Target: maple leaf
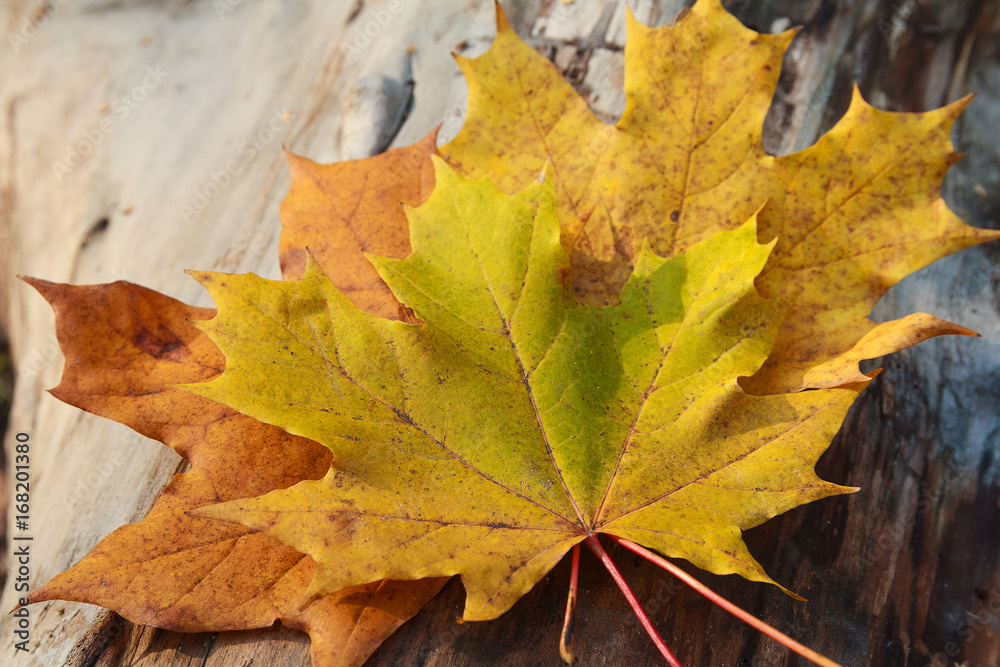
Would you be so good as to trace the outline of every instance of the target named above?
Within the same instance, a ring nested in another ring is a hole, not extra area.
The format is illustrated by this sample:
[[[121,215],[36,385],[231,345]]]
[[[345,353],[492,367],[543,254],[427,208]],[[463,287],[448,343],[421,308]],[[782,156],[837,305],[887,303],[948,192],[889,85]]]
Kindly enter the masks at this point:
[[[331,280],[359,307],[381,317],[408,319],[395,298],[364,256],[366,251],[389,257],[405,257],[410,253],[409,235],[401,203],[411,205],[422,204],[433,188],[433,172],[429,157],[436,152],[436,130],[416,144],[365,159],[322,165],[297,155],[288,154],[291,180],[290,190],[281,207],[282,230],[279,253],[283,277],[288,280],[298,278],[305,269],[307,249],[326,269]]]
[[[116,531],[77,567],[48,584],[32,601],[62,597],[99,602],[161,627],[196,630],[263,626],[277,618],[314,634],[314,659],[360,662],[401,619],[415,612],[441,582],[416,590],[408,581],[365,585],[391,573],[401,579],[461,573],[468,591],[466,618],[491,618],[507,608],[572,546],[601,532],[639,542],[710,569],[771,581],[743,546],[739,531],[806,501],[850,490],[818,480],[811,469],[866,380],[856,361],[914,344],[931,335],[973,332],[922,313],[878,326],[865,317],[879,296],[904,275],[950,252],[996,236],[963,225],[939,199],[940,180],[955,158],[947,133],[966,101],[926,114],[892,114],[869,107],[857,93],[845,118],[813,148],[778,159],[765,154],[759,135],[792,32],[774,36],[747,31],[714,0],[702,0],[671,29],[646,29],[629,16],[626,113],[615,128],[599,122],[548,62],[519,40],[498,11],[498,37],[489,54],[461,62],[471,85],[467,125],[441,152],[466,175],[487,175],[512,195],[549,160],[556,193],[537,187],[506,201],[484,184],[445,179],[456,213],[439,229],[446,195],[415,211],[414,254],[404,261],[375,260],[388,286],[365,259],[365,252],[402,259],[411,249],[399,201],[420,205],[431,191],[434,134],[413,147],[354,163],[325,166],[291,155],[292,189],[282,208],[281,268],[289,284],[201,273],[223,310],[210,329],[227,347],[227,372],[206,388],[195,389],[294,433],[322,436],[339,472],[326,474],[324,457],[271,472],[261,457],[316,449],[317,444],[165,386],[206,380],[221,368],[219,354],[193,329],[183,335],[216,356],[180,362],[162,332],[183,330],[182,305],[135,291],[128,299],[157,301],[139,320],[165,326],[139,331],[85,374],[63,377],[88,388],[76,394],[61,385],[63,399],[162,436],[195,466],[173,480],[145,522]],[[356,621],[357,597],[403,601],[386,616],[365,619],[374,635],[334,658],[329,639]],[[181,585],[161,588],[152,579],[169,557],[157,541],[174,534],[195,553],[171,560]],[[316,565],[258,533],[209,521],[212,515],[260,528],[320,560],[302,609],[295,603]],[[292,374],[304,387],[269,386],[251,351]],[[235,462],[253,472],[223,493],[211,485]],[[192,511],[204,504],[283,488],[306,477],[314,480],[255,499]],[[756,398],[746,395],[736,380],[753,393],[846,385],[795,396]],[[355,310],[413,323],[388,287],[425,320],[424,324],[387,323]],[[582,302],[618,304],[599,309],[565,298],[562,284],[570,274]],[[288,347],[256,349],[261,331],[286,337]],[[69,308],[78,288],[42,286]],[[238,569],[243,555],[266,570],[259,578]],[[120,362],[127,370],[115,383],[99,376]],[[905,145],[917,149],[873,154],[870,145]],[[325,522],[321,530],[297,513],[304,507]],[[128,592],[109,570],[140,582]],[[189,408],[198,416],[181,426],[175,416]],[[104,286],[98,298],[118,302],[114,287]],[[558,249],[559,217],[570,261]],[[222,453],[232,437],[249,445]],[[307,263],[307,246],[327,272]],[[292,347],[320,364],[291,358]],[[190,437],[213,433],[202,449]],[[221,562],[217,545],[236,545]],[[261,591],[261,582],[277,576],[275,589]],[[424,456],[406,464],[406,447]]]
[[[975,333],[924,313],[877,325],[866,317],[879,298],[905,275],[962,248],[1000,237],[1000,233],[968,227],[949,210],[939,195],[943,173],[958,159],[949,140],[951,126],[970,98],[927,113],[890,113],[873,108],[855,91],[849,111],[829,133],[805,151],[776,158],[765,153],[760,134],[777,84],[782,58],[796,31],[765,35],[745,28],[715,0],[700,0],[671,27],[645,28],[628,13],[625,58],[626,106],[621,120],[613,126],[601,122],[551,64],[517,36],[497,7],[497,37],[490,50],[476,59],[456,57],[469,85],[468,111],[461,132],[439,152],[467,177],[489,176],[505,193],[514,193],[551,159],[564,233],[572,246],[573,283],[579,297],[588,303],[614,303],[644,242],[663,257],[675,255],[719,231],[736,227],[767,202],[758,219],[761,240],[779,239],[756,283],[765,297],[795,299],[781,329],[775,355],[744,386],[758,394],[865,381],[856,362],[902,349],[934,335]]]
[[[762,398],[745,394],[736,380],[764,363],[785,308],[756,294],[754,279],[767,260],[772,246],[757,244],[755,220],[695,245],[669,260],[643,250],[616,306],[592,307],[569,298],[560,280],[566,270],[552,184],[535,184],[509,198],[486,180],[466,181],[437,161],[435,190],[425,204],[409,211],[412,254],[404,260],[369,257],[396,295],[424,321],[419,325],[376,318],[357,310],[312,261],[298,282],[267,281],[252,274],[193,273],[217,302],[218,315],[201,326],[226,355],[226,372],[212,381],[182,388],[329,447],[334,463],[326,477],[260,496],[200,508],[192,514],[242,523],[316,558],[318,569],[303,604],[327,593],[374,580],[461,575],[467,594],[464,618],[484,621],[502,614],[576,544],[602,532],[690,560],[703,569],[772,582],[742,543],[741,532],[799,504],[853,490],[820,480],[812,470],[863,384]]]
[[[329,467],[329,452],[314,442],[293,436],[215,403],[165,385],[211,378],[220,372],[224,361],[216,346],[186,320],[211,317],[211,310],[190,307],[155,292],[129,283],[77,287],[27,279],[52,305],[57,315],[57,337],[67,359],[61,383],[50,392],[62,401],[124,424],[173,448],[193,466],[174,477],[143,521],[120,528],[102,540],[84,559],[28,596],[29,603],[60,599],[100,604],[134,622],[177,631],[196,632],[268,627],[277,621],[310,634],[315,665],[359,665],[390,634],[437,593],[445,581],[375,582],[342,590],[301,611],[297,605],[316,569],[312,559],[262,534],[235,525],[188,516],[187,511],[208,504],[285,487],[304,479],[321,477]]]

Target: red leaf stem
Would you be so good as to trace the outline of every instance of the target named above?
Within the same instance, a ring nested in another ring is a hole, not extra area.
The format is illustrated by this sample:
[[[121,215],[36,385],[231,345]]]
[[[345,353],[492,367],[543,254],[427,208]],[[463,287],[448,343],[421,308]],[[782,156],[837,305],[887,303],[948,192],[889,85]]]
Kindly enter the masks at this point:
[[[570,580],[564,624],[560,638],[560,654],[564,662],[571,665],[575,660],[572,650],[575,611],[578,587],[579,567],[580,550],[578,544],[573,547],[572,554]]]
[[[628,540],[609,535],[611,539],[664,569],[722,608],[788,648],[816,664],[825,667],[841,667],[839,664],[808,648],[730,602],[668,561],[654,553]]]
[[[591,535],[584,540],[589,549],[598,556],[617,584],[644,628],[654,643],[671,667],[683,667],[677,659],[659,636],[647,615],[610,557],[600,544],[596,537]]]

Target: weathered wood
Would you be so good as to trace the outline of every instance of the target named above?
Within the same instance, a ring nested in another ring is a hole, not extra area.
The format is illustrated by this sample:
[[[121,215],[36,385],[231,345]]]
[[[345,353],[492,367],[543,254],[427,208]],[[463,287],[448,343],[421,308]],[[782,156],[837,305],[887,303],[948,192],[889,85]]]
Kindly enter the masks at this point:
[[[311,1],[112,3],[64,0],[16,53],[7,47],[0,59],[2,217],[1,302],[19,375],[10,430],[32,433],[34,478],[32,583],[38,585],[85,554],[102,535],[143,515],[180,461],[164,448],[57,402],[42,391],[57,382],[60,364],[47,305],[26,287],[9,281],[13,272],[76,283],[128,279],[192,302],[208,300],[179,270],[192,267],[276,274],[277,207],[288,185],[278,145],[325,162],[417,140],[444,118],[444,141],[460,126],[465,87],[447,52],[458,45],[466,56],[485,50],[493,34],[490,2],[406,2],[365,45],[358,35],[391,4]],[[901,283],[875,309],[879,319],[925,310],[979,330],[984,339],[940,338],[885,360],[885,371],[862,397],[818,469],[824,478],[862,487],[862,492],[801,507],[746,534],[750,548],[773,577],[811,600],[798,603],[771,587],[695,572],[697,576],[731,600],[846,665],[1000,665],[1000,441],[1000,251],[996,244],[947,258]],[[1000,29],[997,3],[984,0],[737,0],[724,3],[749,26],[762,31],[804,25],[791,49],[764,136],[770,150],[783,153],[809,145],[844,112],[853,80],[872,103],[896,110],[927,110],[975,90],[979,96],[957,126],[956,144],[969,155],[950,172],[945,188],[951,206],[972,224],[996,227],[1000,214]],[[308,664],[305,636],[286,630],[190,635],[138,628],[96,607],[52,602],[33,609],[33,654],[13,655],[9,617],[0,623],[5,665],[183,665]],[[458,624],[464,595],[457,580],[375,654],[374,665],[554,664],[569,567],[564,562],[506,615],[495,622]],[[621,112],[622,8],[606,0],[504,2],[515,28],[558,64],[606,120]],[[611,550],[666,639],[685,665],[774,665],[803,663],[632,555]],[[581,664],[656,664],[656,654],[614,586],[590,555],[584,553],[577,637]],[[141,85],[148,65],[168,72],[62,181],[52,168],[110,112],[101,106]],[[277,135],[186,224],[182,212],[238,152],[239,143],[268,125],[276,115],[282,119]],[[632,5],[640,19],[662,24],[691,2],[639,0]],[[38,7],[25,0],[0,7],[0,24],[15,34]],[[393,126],[412,80],[412,107],[398,134]],[[12,581],[8,580],[0,605],[12,606]]]

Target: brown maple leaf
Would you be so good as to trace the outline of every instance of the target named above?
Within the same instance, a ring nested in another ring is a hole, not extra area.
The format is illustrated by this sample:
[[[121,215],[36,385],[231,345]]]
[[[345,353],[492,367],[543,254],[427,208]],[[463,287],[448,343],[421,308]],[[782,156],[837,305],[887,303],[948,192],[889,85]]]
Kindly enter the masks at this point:
[[[331,164],[318,164],[303,157],[288,153],[291,176],[290,192],[281,205],[282,230],[279,253],[283,277],[287,280],[299,278],[305,270],[307,253],[311,253],[325,268],[334,284],[359,307],[381,317],[404,319],[408,317],[394,296],[365,257],[364,252],[402,259],[411,252],[406,218],[401,204],[415,206],[421,204],[434,188],[434,178],[429,156],[436,154],[436,130],[416,144],[365,159]]]
[[[98,604],[114,610],[133,622],[177,631],[194,632],[268,627],[276,620],[311,634],[314,665],[353,665],[362,663],[380,643],[440,590],[446,579],[404,582],[382,581],[344,589],[302,610],[298,604],[316,568],[312,559],[262,534],[217,521],[191,517],[186,512],[203,505],[284,488],[306,479],[322,477],[331,462],[328,451],[310,440],[295,437],[217,404],[171,388],[171,384],[208,380],[222,371],[224,361],[217,347],[188,321],[210,318],[214,311],[190,307],[153,291],[127,283],[79,287],[27,279],[51,303],[57,315],[57,337],[66,357],[62,382],[50,392],[64,402],[124,424],[175,449],[193,467],[174,477],[143,522],[120,528],[100,542],[82,561],[28,596],[29,604],[58,598]],[[339,167],[335,172],[342,199],[357,197],[349,211],[340,210],[327,226],[360,227],[416,197],[385,176],[417,169],[433,146],[433,135],[414,147]],[[361,251],[370,248],[362,242],[344,247],[308,229],[296,237],[305,245],[310,238],[331,269],[330,274],[364,306],[378,313],[399,314],[398,304],[387,291],[357,289]],[[310,171],[304,160],[291,157],[294,175],[304,174],[302,181],[292,181],[299,196],[309,185],[324,186],[323,168]],[[286,235],[282,243],[285,272],[294,273],[295,245]],[[320,222],[322,212],[313,210],[311,219]],[[373,247],[387,251],[377,238]]]

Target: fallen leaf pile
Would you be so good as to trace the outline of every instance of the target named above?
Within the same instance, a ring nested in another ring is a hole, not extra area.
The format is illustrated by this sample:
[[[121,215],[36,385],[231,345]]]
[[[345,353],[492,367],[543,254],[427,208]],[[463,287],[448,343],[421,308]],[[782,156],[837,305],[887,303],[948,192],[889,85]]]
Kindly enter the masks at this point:
[[[459,61],[471,89],[465,126],[454,140],[436,149],[436,137],[365,160],[324,166],[290,155],[292,186],[282,208],[281,281],[194,271],[219,310],[196,309],[127,282],[83,288],[29,280],[53,306],[66,365],[55,397],[169,445],[192,465],[170,482],[146,519],[113,532],[79,563],[30,595],[30,603],[62,598],[104,605],[137,623],[184,631],[259,628],[278,621],[311,633],[314,665],[357,665],[457,573],[467,591],[465,619],[486,621],[505,612],[575,546],[603,532],[691,562],[703,569],[773,583],[744,545],[741,532],[803,503],[852,490],[818,479],[813,468],[868,380],[857,363],[944,333],[973,333],[924,313],[877,325],[866,318],[876,300],[902,277],[951,252],[998,236],[963,224],[940,200],[940,181],[955,158],[948,132],[967,100],[925,114],[876,111],[856,93],[846,116],[810,149],[779,158],[765,154],[760,133],[793,32],[767,36],[745,29],[714,0],[701,0],[671,28],[649,29],[629,17],[624,116],[614,127],[600,122],[550,63],[517,37],[498,10],[498,37],[486,55]]]

